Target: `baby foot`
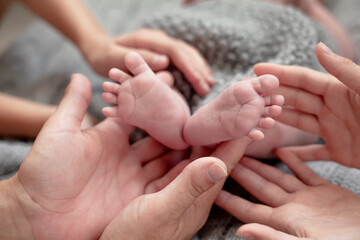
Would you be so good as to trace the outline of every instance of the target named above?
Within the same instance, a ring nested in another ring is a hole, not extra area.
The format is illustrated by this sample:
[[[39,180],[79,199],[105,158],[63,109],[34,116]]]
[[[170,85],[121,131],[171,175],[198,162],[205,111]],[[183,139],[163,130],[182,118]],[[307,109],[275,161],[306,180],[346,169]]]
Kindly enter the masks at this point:
[[[182,136],[182,132],[185,122],[190,115],[190,110],[186,103],[178,93],[171,89],[170,85],[169,77],[163,73],[156,75],[149,67],[140,55],[132,52],[125,56],[125,63],[128,69],[134,76],[132,76],[118,69],[112,69],[109,73],[110,78],[120,83],[120,84],[109,82],[103,83],[104,90],[103,99],[107,102],[117,106],[103,108],[103,114],[109,117],[118,117],[127,123],[143,129],[150,135],[163,144],[173,149],[183,149],[188,146],[185,142]]]
[[[247,136],[256,141],[264,138],[264,135],[259,128],[267,129],[272,127],[275,122],[271,117],[281,114],[281,106],[285,99],[279,95],[271,95],[263,97],[262,95],[266,94],[279,87],[279,81],[275,76],[269,75],[265,75],[260,77],[235,83],[228,88],[221,94],[211,102],[203,106],[189,119],[185,125],[184,134],[185,140],[191,145],[209,145],[236,138]]]

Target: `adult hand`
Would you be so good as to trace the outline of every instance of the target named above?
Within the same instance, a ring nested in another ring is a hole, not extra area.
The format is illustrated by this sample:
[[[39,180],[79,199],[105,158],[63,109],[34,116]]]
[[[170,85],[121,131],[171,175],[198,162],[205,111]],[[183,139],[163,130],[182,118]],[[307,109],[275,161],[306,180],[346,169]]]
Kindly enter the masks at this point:
[[[158,71],[163,70],[168,66],[170,61],[183,73],[198,94],[202,96],[210,92],[210,87],[215,83],[211,74],[211,70],[206,61],[194,47],[182,41],[172,38],[165,33],[159,30],[144,29],[115,38],[102,34],[91,41],[84,42],[83,46],[80,46],[85,57],[96,72],[100,74],[106,76],[111,68],[115,67],[127,72],[124,62],[124,56],[128,53],[133,51],[137,52],[142,56],[153,71]]]
[[[155,71],[163,70],[167,67],[170,61],[183,73],[198,94],[202,96],[210,92],[210,88],[214,83],[210,68],[204,59],[196,49],[184,42],[175,39],[158,30],[145,29],[115,38],[109,36],[102,27],[96,20],[84,3],[80,0],[65,1],[47,0],[20,0],[27,6],[70,39],[78,47],[93,69],[101,75],[106,76],[111,68],[115,67],[125,71],[124,56],[131,51],[135,51],[142,55],[151,68]]]
[[[22,239],[19,235],[24,234],[24,239],[94,239],[100,236],[108,223],[132,200],[145,193],[145,188],[156,179],[164,175],[172,165],[172,157],[162,154],[167,150],[163,146],[149,138],[130,146],[128,142],[128,137],[133,128],[116,119],[107,119],[94,127],[82,131],[80,127],[91,98],[91,87],[89,81],[81,75],[74,75],[65,95],[54,115],[47,122],[35,142],[33,147],[21,166],[17,175],[8,181],[10,190],[9,196],[14,196],[18,205],[10,209],[15,209],[16,213],[11,214],[9,219],[15,219],[13,216],[22,215],[12,222],[16,234],[11,236],[12,232],[7,228],[4,238]]]
[[[253,203],[224,191],[216,199],[215,203],[243,222],[250,223],[239,228],[237,235],[247,239],[268,240],[321,239],[353,239],[357,239],[360,233],[359,225],[360,221],[360,197],[344,188],[331,184],[316,174],[303,162],[288,150],[278,150],[278,156],[295,174],[298,178],[255,160],[247,158],[242,159],[232,172],[230,176],[265,205]]]
[[[358,79],[360,78],[360,67],[346,58],[341,57],[331,52],[324,44],[320,43],[316,48],[318,59],[321,64],[331,75],[319,72],[306,68],[294,66],[283,66],[272,64],[259,64],[255,66],[254,70],[257,75],[268,74],[272,74],[277,77],[282,85],[277,92],[285,97],[285,104],[281,115],[275,118],[284,123],[314,134],[321,136],[325,141],[325,145],[312,145],[300,147],[295,147],[289,148],[303,160],[307,161],[314,160],[332,160],[344,165],[352,167],[360,168],[360,162],[359,158],[360,154],[360,138],[358,137],[360,133],[360,83]],[[286,105],[291,106],[286,109]]]
[[[201,195],[209,190],[218,182],[227,176],[226,166],[221,160],[214,158],[208,157],[198,159],[191,163],[181,172],[179,176],[164,189],[158,193],[144,195],[134,200],[108,225],[100,239],[140,239],[190,239],[200,228],[204,224],[213,201],[201,197]]]
[[[112,221],[106,229],[101,239],[190,239],[200,228],[205,222],[209,213],[214,200],[220,191],[223,185],[225,176],[227,175],[226,169],[232,169],[237,162],[241,157],[250,141],[248,137],[236,140],[225,143],[219,146],[211,155],[213,157],[206,157],[195,160],[187,166],[175,180],[173,180],[178,167],[174,168],[165,176],[152,184],[148,189],[151,192],[162,190],[154,194],[143,195],[132,202]],[[204,152],[195,151],[190,158],[197,158],[204,155],[210,155],[208,150]],[[218,158],[222,159],[224,162],[220,161]]]

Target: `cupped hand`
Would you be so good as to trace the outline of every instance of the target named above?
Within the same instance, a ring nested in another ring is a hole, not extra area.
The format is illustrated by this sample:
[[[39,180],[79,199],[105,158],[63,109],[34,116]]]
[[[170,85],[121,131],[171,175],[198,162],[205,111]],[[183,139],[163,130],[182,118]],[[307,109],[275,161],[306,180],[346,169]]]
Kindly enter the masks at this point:
[[[207,218],[210,208],[214,199],[201,198],[201,195],[207,192],[218,182],[227,176],[226,165],[220,160],[215,158],[207,157],[196,160],[188,165],[180,174],[177,178],[161,191],[153,194],[147,194],[140,197],[131,202],[108,226],[105,230],[101,239],[131,239],[135,240],[150,239],[191,239],[204,223]]]
[[[162,145],[149,138],[130,146],[128,142],[128,137],[133,128],[115,119],[107,119],[94,127],[84,130],[80,129],[81,123],[84,117],[91,98],[91,87],[89,82],[84,76],[74,75],[65,95],[57,110],[45,125],[37,138],[31,151],[22,164],[18,173],[13,180],[14,186],[13,190],[19,200],[20,207],[30,225],[33,239],[94,239],[100,236],[108,223],[131,201],[144,193],[147,185],[167,172],[172,164],[169,156],[163,155],[166,150]],[[28,239],[32,238],[30,233]]]
[[[235,166],[237,162],[243,155],[251,140],[247,137],[223,143],[214,150],[202,148],[194,149],[189,159],[196,159],[183,169],[190,160],[180,162],[178,165],[161,178],[153,182],[147,189],[150,194],[143,195],[133,201],[109,224],[101,238],[102,240],[115,239],[191,239],[205,222],[215,199],[224,184],[225,178],[230,170]],[[201,157],[210,155],[212,157]]]
[[[306,164],[290,151],[283,149],[277,152],[279,157],[295,174],[298,178],[292,175],[284,173],[273,167],[253,159],[245,158],[235,167],[230,176],[263,204],[254,203],[224,191],[220,193],[215,203],[243,222],[248,223],[238,229],[237,235],[247,239],[266,240],[325,239],[346,239],[353,240],[357,239],[360,233],[359,227],[360,221],[360,197],[342,187],[331,184],[313,172]]]
[[[171,37],[159,30],[149,29],[142,29],[135,32],[127,34],[114,38],[107,36],[101,36],[86,43],[86,45],[80,47],[85,57],[94,70],[105,77],[111,68],[118,68],[124,71],[127,71],[124,61],[124,57],[127,53],[135,51],[140,54],[151,68],[154,72],[166,69],[171,61],[185,76],[198,94],[202,96],[210,92],[210,87],[215,83],[211,73],[211,69],[205,60],[195,48],[184,42]]]
[[[331,52],[324,44],[320,43],[317,47],[317,54],[319,61],[322,65],[330,74],[321,73],[307,68],[292,66],[283,66],[272,64],[257,64],[254,69],[255,73],[259,75],[266,74],[273,74],[278,78],[282,86],[279,89],[278,93],[285,97],[285,104],[281,115],[275,119],[284,123],[314,134],[321,136],[324,140],[326,144],[313,145],[298,147],[292,147],[291,150],[295,153],[303,160],[332,160],[344,165],[352,167],[360,168],[360,140],[359,136],[360,132],[360,67],[346,58],[341,57]]]

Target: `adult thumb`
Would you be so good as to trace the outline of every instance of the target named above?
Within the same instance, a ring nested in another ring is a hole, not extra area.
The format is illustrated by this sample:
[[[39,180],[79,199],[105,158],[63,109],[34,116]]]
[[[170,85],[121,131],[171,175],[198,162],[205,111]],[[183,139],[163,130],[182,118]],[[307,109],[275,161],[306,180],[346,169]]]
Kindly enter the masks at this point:
[[[178,212],[180,214],[184,213],[201,195],[211,189],[215,185],[222,180],[228,175],[226,165],[220,160],[216,158],[212,157],[206,157],[195,160],[191,163],[180,173],[178,177],[165,188],[162,192],[168,207],[167,211],[171,211],[174,213]],[[208,205],[211,206],[211,203]]]
[[[71,80],[66,90],[65,94],[58,107],[51,119],[55,119],[55,122],[59,123],[59,120],[64,127],[79,130],[82,122],[84,118],[88,107],[91,101],[91,85],[88,79],[84,76],[80,74],[74,74],[71,76]]]
[[[307,238],[299,238],[276,230],[270,227],[260,224],[253,223],[251,224],[246,224],[239,228],[236,234],[238,236],[244,238],[248,240],[298,240],[302,239],[304,240]]]

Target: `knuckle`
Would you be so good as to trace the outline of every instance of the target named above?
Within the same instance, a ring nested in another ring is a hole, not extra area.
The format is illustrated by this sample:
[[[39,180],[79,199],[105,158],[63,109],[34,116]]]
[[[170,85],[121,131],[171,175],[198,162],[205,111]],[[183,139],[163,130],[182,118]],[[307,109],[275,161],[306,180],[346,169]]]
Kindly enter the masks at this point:
[[[189,189],[189,195],[194,199],[198,198],[199,196],[207,190],[207,187],[209,183],[203,184],[199,184],[196,180],[192,179],[190,182],[191,186]]]
[[[337,68],[334,74],[335,77],[338,78],[342,78],[351,68],[355,68],[356,64],[349,59],[342,57],[340,61],[340,63]]]
[[[342,56],[341,61],[342,65],[347,66],[353,66],[354,64],[354,62],[347,58],[343,57]]]
[[[180,51],[182,50],[175,45],[177,44],[172,44],[170,47],[169,45],[168,54],[169,55],[176,58],[178,57],[179,51]]]

